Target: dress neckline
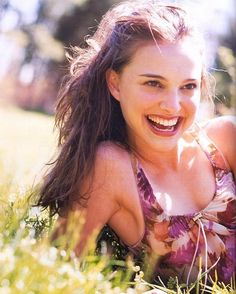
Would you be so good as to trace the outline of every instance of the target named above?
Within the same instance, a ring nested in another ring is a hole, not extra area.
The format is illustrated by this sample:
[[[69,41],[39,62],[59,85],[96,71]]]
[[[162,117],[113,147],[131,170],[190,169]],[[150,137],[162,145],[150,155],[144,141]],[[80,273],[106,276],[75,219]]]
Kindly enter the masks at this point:
[[[197,218],[201,216],[206,213],[209,207],[216,200],[218,193],[218,180],[217,173],[226,172],[230,172],[227,167],[226,161],[223,155],[219,149],[215,145],[206,134],[199,125],[195,124],[191,134],[202,150],[205,154],[212,166],[214,174],[215,186],[215,190],[214,194],[212,198],[205,207],[195,212],[192,212],[180,214],[168,214],[162,207],[156,198],[154,194],[152,186],[146,175],[144,170],[142,166],[137,157],[132,154],[132,165],[134,169],[135,173],[137,177],[141,176],[145,181],[146,187],[151,195],[153,203],[162,211],[162,215],[166,218],[184,217]]]

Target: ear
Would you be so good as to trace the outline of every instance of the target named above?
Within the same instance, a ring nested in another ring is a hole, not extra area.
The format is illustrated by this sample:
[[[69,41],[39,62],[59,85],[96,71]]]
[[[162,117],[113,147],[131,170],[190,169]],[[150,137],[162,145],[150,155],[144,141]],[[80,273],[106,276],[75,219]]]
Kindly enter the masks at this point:
[[[106,73],[106,80],[108,88],[110,92],[115,99],[119,101],[120,99],[119,82],[119,74],[115,71],[111,69],[108,69]]]

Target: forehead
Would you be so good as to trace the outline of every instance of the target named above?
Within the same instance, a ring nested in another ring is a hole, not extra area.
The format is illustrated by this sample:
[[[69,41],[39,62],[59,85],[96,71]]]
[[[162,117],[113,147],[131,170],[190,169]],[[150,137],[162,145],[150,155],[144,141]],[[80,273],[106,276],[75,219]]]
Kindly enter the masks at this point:
[[[129,64],[125,67],[131,71],[147,71],[154,74],[156,73],[164,75],[172,73],[175,74],[192,75],[187,78],[198,78],[202,71],[203,63],[203,58],[200,47],[190,39],[186,38],[175,43],[163,43],[157,44],[153,41],[147,42],[138,46],[133,54]]]

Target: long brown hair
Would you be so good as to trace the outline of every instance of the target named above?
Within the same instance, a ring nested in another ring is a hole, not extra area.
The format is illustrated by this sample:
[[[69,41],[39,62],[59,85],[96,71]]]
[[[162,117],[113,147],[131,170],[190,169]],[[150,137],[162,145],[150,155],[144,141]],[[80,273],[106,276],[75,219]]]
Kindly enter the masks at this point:
[[[175,42],[186,36],[191,36],[195,34],[193,29],[189,24],[186,12],[182,9],[174,6],[161,4],[156,1],[128,1],[117,5],[107,12],[100,23],[96,32],[92,37],[87,39],[88,46],[84,48],[75,48],[71,60],[70,74],[68,80],[60,92],[56,112],[56,125],[59,129],[59,154],[50,171],[46,176],[42,187],[38,205],[50,208],[51,215],[59,212],[63,209],[67,209],[74,200],[80,203],[85,200],[89,193],[81,195],[80,190],[81,185],[85,178],[93,169],[96,150],[98,145],[101,141],[112,140],[125,148],[129,149],[124,119],[118,102],[113,98],[108,89],[106,81],[106,73],[109,68],[119,72],[129,63],[135,50],[143,43],[152,40],[156,42]],[[202,80],[202,90],[206,89],[207,84],[207,76],[203,71]]]

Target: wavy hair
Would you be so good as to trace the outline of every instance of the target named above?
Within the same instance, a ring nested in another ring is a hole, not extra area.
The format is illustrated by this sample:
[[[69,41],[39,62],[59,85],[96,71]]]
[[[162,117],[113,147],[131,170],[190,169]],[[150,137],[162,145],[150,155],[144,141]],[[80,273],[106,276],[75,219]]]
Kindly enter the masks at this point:
[[[59,129],[59,153],[49,172],[45,177],[38,202],[39,206],[50,208],[51,216],[69,208],[71,204],[75,201],[82,205],[90,193],[80,194],[80,187],[87,175],[93,171],[95,155],[98,144],[103,141],[111,140],[129,150],[125,122],[118,102],[113,98],[108,89],[106,81],[106,73],[109,68],[118,72],[122,71],[122,68],[130,62],[135,51],[139,46],[149,41],[154,41],[158,47],[159,42],[175,42],[187,36],[199,39],[198,35],[188,20],[187,13],[182,8],[170,5],[161,4],[157,1],[146,1],[142,3],[138,1],[126,1],[112,8],[104,15],[94,35],[87,39],[87,48],[75,47],[70,62],[70,72],[67,81],[61,89],[56,110],[55,124]],[[206,71],[202,73],[202,92],[208,95],[209,91]]]

